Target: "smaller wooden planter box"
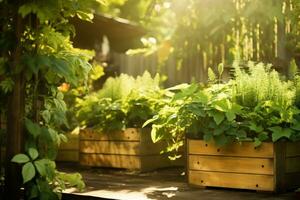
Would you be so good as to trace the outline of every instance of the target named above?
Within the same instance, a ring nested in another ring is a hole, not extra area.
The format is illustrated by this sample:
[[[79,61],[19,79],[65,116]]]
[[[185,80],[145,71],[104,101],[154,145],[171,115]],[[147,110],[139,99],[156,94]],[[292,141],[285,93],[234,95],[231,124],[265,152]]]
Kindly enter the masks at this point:
[[[68,141],[67,143],[61,143],[60,147],[59,148],[57,156],[56,161],[73,162],[79,162],[79,135],[77,134],[69,134],[67,135]]]
[[[86,166],[108,167],[117,168],[122,168],[143,171],[148,171],[160,168],[173,166],[183,164],[182,160],[174,162],[170,161],[166,155],[161,155],[160,153],[165,147],[165,143],[162,142],[154,144],[151,139],[149,129],[143,129],[129,128],[124,131],[119,131],[107,133],[99,133],[90,129],[82,130],[80,134],[80,164]]]
[[[288,142],[264,143],[256,149],[253,144],[249,142],[245,142],[241,144],[235,144],[220,148],[211,143],[208,143],[202,140],[195,140],[187,139],[187,160],[188,164],[187,169],[188,179],[188,183],[194,186],[198,186],[203,187],[208,186],[256,190],[282,192],[300,187],[300,142],[294,143]]]

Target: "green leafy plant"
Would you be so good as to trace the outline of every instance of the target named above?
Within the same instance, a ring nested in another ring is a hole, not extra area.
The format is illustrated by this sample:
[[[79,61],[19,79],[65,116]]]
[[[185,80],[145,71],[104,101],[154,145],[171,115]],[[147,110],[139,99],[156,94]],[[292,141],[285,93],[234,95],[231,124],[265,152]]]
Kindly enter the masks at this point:
[[[55,162],[49,159],[43,158],[39,158],[39,154],[37,149],[33,148],[29,148],[27,154],[16,154],[11,161],[22,165],[22,171],[23,183],[30,189],[26,191],[29,199],[33,199],[37,198],[42,199],[57,199],[62,196],[60,194],[67,186],[76,187],[82,190],[84,186],[81,175],[77,173],[73,174],[69,174],[58,172],[56,168]]]
[[[93,127],[99,130],[105,131],[120,130],[130,127],[141,127],[144,122],[155,114],[163,103],[161,100],[164,94],[162,89],[160,87],[160,79],[158,75],[153,78],[151,76],[147,71],[141,76],[136,78],[122,73],[119,77],[113,78],[109,78],[104,84],[102,89],[86,96],[82,99],[77,99],[78,104],[77,105],[78,110],[77,115],[78,120],[80,121],[82,126]]]
[[[80,175],[67,175],[57,171],[54,162],[59,144],[66,139],[61,128],[69,126],[65,116],[67,107],[64,101],[64,95],[59,90],[61,83],[67,83],[74,87],[84,83],[92,67],[89,62],[95,54],[91,51],[74,48],[70,40],[74,33],[74,27],[69,23],[70,18],[77,16],[81,19],[91,21],[93,14],[102,1],[97,0],[57,1],[11,1],[5,0],[0,2],[0,8],[5,10],[0,18],[1,29],[0,38],[0,80],[1,110],[7,107],[7,113],[15,113],[9,116],[7,127],[9,134],[7,134],[6,150],[7,156],[14,163],[6,162],[5,181],[6,186],[5,199],[21,199],[19,190],[22,186],[18,176],[22,174],[25,191],[25,199],[59,199],[61,191],[68,186],[84,187]],[[15,167],[15,163],[22,163],[22,173]]]
[[[295,100],[296,88],[292,81],[283,80],[276,71],[272,70],[269,65],[265,65],[261,63],[255,64],[249,61],[247,71],[235,65],[235,77],[228,82],[223,84],[210,82],[207,87],[203,87],[199,84],[186,85],[173,87],[175,89],[171,99],[153,118],[145,122],[144,126],[153,123],[151,135],[154,142],[165,140],[169,141],[168,151],[178,150],[179,146],[183,145],[183,141],[186,136],[194,138],[199,138],[208,141],[214,141],[219,147],[234,142],[253,141],[255,146],[259,146],[262,142],[267,141],[275,142],[281,139],[286,139],[294,141],[300,139],[299,128],[299,118],[300,111],[295,104]]]

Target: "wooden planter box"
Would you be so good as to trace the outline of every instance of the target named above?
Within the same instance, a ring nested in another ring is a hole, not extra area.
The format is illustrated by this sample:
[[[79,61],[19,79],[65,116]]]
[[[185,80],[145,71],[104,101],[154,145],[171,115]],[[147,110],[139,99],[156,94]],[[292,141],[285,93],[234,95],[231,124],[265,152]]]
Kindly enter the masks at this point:
[[[57,156],[56,161],[73,162],[79,162],[79,135],[73,134],[69,134],[67,135],[68,141],[67,143],[61,143],[60,147],[59,148]]]
[[[179,160],[175,162],[170,161],[166,155],[160,155],[161,150],[165,148],[165,143],[162,142],[154,144],[151,139],[149,129],[143,129],[129,128],[124,131],[119,131],[107,133],[99,133],[90,129],[82,130],[80,134],[80,157],[79,155],[80,164],[86,166],[108,167],[117,168],[122,168],[143,171],[150,171],[159,168],[174,166],[183,164],[183,160]]]
[[[235,144],[219,148],[212,143],[208,143],[202,140],[197,140],[187,139],[187,160],[188,164],[187,169],[188,179],[188,183],[193,186],[204,187],[208,186],[257,190],[279,192],[283,192],[290,189],[294,189],[300,186],[300,142],[293,143],[289,142],[264,143],[259,147],[255,148],[253,143],[247,142],[240,144]]]

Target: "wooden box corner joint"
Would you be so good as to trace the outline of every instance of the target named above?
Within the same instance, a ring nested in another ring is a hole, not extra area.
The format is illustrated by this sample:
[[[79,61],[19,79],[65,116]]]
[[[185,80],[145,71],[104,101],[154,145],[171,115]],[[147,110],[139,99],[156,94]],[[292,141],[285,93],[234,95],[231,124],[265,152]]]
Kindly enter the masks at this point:
[[[289,142],[263,143],[260,147],[256,148],[251,142],[245,142],[241,144],[236,143],[225,147],[216,147],[213,143],[208,143],[202,140],[194,140],[188,139],[187,144],[187,167],[188,181],[190,185],[201,187],[208,187],[206,186],[256,190],[265,191],[282,192],[299,187],[300,187],[300,142]]]

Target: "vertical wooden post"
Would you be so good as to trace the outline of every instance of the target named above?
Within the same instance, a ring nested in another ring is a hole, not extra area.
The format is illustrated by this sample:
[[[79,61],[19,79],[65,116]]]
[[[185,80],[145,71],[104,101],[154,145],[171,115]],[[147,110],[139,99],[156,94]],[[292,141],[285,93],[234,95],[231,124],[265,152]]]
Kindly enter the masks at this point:
[[[14,77],[14,85],[13,90],[9,98],[7,118],[7,136],[6,155],[5,178],[5,191],[6,199],[15,200],[19,200],[21,197],[21,191],[20,189],[22,185],[21,177],[20,168],[19,166],[11,162],[12,157],[17,154],[23,152],[24,139],[24,135],[23,131],[24,121],[25,94],[25,80],[22,68],[19,72],[21,64],[20,60],[22,51],[20,41],[24,28],[24,21],[22,17],[18,13],[18,6],[16,6],[14,21],[15,19],[15,33],[17,41],[17,45],[12,57],[13,62],[12,69],[15,74]]]

